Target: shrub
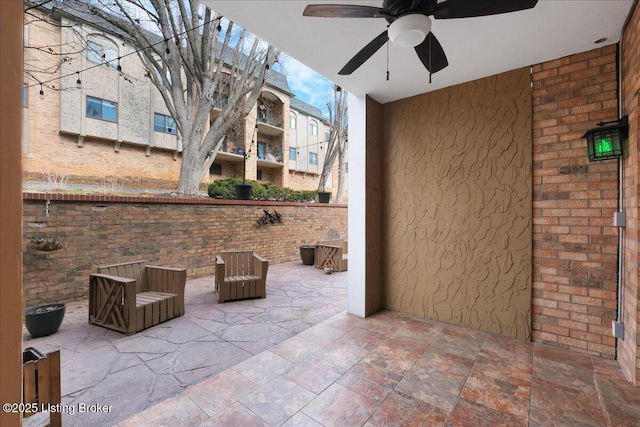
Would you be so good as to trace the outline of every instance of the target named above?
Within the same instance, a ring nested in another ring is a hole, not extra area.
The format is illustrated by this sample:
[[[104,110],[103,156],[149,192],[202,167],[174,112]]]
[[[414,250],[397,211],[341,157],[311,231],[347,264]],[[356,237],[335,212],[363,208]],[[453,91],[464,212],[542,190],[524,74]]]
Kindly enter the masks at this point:
[[[246,181],[252,185],[252,191],[251,196],[253,200],[287,201],[290,202],[309,202],[315,200],[318,191],[301,191],[277,186],[270,183],[261,183],[254,181]],[[243,182],[237,178],[229,178],[215,181],[208,186],[208,195],[213,198],[226,199],[235,199],[235,184]]]

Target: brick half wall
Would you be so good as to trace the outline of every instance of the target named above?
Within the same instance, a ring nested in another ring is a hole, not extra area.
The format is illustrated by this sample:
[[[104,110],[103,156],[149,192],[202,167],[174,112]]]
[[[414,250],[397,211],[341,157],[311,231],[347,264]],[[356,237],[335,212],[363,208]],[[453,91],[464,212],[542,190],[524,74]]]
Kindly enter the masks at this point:
[[[304,243],[313,243],[322,239],[347,237],[347,205],[220,201],[211,199],[150,198],[40,194],[25,194],[23,219],[24,247],[24,294],[26,307],[45,303],[70,301],[88,297],[88,275],[95,271],[97,265],[143,259],[152,264],[188,268],[188,279],[214,274],[214,255],[222,250],[254,250],[273,264],[300,259],[298,246]],[[39,239],[63,241],[63,247],[53,251],[38,250],[35,243]],[[257,226],[257,220],[264,215],[264,209],[273,215],[276,210],[281,216],[283,221]]]

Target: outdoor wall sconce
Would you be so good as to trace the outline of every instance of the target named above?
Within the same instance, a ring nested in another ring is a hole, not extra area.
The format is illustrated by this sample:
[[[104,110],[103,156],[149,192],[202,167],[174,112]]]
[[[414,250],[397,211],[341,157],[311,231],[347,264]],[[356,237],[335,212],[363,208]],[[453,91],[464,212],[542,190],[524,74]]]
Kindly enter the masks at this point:
[[[587,139],[589,161],[597,161],[617,158],[622,157],[623,153],[622,147],[622,143],[628,135],[628,116],[625,116],[620,119],[615,121],[605,122],[598,123],[596,128],[591,129],[582,136]]]

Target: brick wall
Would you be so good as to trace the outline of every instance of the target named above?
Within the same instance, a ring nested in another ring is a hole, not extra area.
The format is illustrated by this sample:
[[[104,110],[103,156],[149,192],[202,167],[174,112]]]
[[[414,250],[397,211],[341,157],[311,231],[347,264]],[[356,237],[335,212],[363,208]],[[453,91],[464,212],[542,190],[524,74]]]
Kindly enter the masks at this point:
[[[328,238],[347,238],[347,205],[221,201],[209,199],[148,198],[43,194],[25,194],[23,220],[24,262],[24,294],[26,307],[43,303],[69,301],[87,296],[88,276],[100,264],[145,259],[155,264],[188,268],[188,279],[214,274],[214,255],[222,250],[243,249],[254,250],[274,264],[299,259],[298,245]],[[64,241],[63,249],[47,252],[35,249],[34,239],[46,239],[57,238]],[[282,216],[282,222],[258,227],[255,222],[264,214],[263,208],[272,213],[276,209]],[[47,215],[46,200],[50,202]]]
[[[624,159],[624,208],[627,215],[627,223],[624,233],[624,274],[623,278],[624,286],[623,297],[622,318],[625,328],[625,336],[623,340],[619,340],[618,361],[628,379],[640,386],[640,292],[638,266],[640,262],[639,243],[640,239],[639,220],[639,185],[638,178],[640,171],[640,162],[638,141],[640,133],[640,3],[636,3],[635,9],[623,34],[621,48],[623,88],[622,98],[623,102],[623,114],[629,116],[629,137],[627,150]]]
[[[288,179],[289,185],[291,188],[295,188],[303,190],[317,190],[318,188],[320,175],[314,174],[309,174],[298,172],[290,173]]]
[[[611,334],[611,322],[616,316],[617,229],[612,225],[612,217],[617,208],[617,161],[589,163],[583,134],[598,122],[618,119],[616,45],[612,45],[537,65],[532,68],[533,92],[533,300],[532,334],[535,341],[612,358],[616,355],[615,341]]]

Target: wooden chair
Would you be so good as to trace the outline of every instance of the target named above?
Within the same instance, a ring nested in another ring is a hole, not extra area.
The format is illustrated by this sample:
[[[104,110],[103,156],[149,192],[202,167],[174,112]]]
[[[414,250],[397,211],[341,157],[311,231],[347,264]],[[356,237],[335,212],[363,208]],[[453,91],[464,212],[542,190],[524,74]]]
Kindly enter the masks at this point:
[[[268,261],[251,251],[225,251],[216,256],[215,287],[218,297],[218,302],[222,303],[227,301],[254,298],[266,298],[266,279],[268,267]]]
[[[61,393],[60,354],[60,349],[44,355],[35,349],[30,347],[23,351],[23,401],[26,411],[23,411],[23,418],[29,417],[40,411],[50,409],[49,414],[49,426],[54,427],[62,426]]]
[[[97,274],[90,274],[89,305],[89,322],[101,326],[128,334],[132,334],[178,316],[182,316],[185,312],[184,303],[184,296],[186,280],[186,269],[161,267],[146,265],[144,260],[110,265],[102,265],[97,268]]]
[[[347,240],[338,239],[336,240],[332,240],[318,241],[315,250],[315,267],[320,268],[329,267],[339,272],[346,271],[348,268]]]

